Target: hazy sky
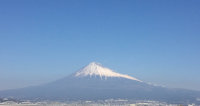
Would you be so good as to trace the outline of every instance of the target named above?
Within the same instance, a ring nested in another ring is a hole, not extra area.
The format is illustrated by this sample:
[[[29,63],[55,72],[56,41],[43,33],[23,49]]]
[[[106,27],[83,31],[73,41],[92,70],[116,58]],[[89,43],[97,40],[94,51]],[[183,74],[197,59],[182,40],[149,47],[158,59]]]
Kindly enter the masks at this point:
[[[141,80],[170,87],[200,90],[200,0],[1,0],[0,3],[0,90],[8,89],[40,84],[52,81],[66,76],[74,72],[93,61],[98,62],[116,71],[124,74],[128,74]]]

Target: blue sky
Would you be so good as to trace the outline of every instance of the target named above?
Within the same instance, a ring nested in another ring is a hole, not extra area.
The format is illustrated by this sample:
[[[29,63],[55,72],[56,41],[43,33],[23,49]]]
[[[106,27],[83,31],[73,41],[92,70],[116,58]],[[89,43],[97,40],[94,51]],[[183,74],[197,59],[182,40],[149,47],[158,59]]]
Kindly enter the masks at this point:
[[[124,74],[128,74],[144,81],[167,86],[168,87],[182,88],[200,90],[200,32],[200,0],[110,0],[24,0],[1,0],[0,3],[0,90],[5,89],[17,88],[32,85],[37,85],[58,79],[66,76],[70,74],[91,62],[96,61],[116,71]]]

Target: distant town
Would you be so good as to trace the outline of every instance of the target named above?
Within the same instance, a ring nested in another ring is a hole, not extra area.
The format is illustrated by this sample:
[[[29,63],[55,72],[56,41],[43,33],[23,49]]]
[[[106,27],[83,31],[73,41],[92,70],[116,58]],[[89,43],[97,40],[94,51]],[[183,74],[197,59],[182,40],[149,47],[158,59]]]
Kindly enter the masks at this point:
[[[11,98],[0,98],[0,106],[200,106],[200,105],[192,104],[169,104],[165,102],[154,101],[144,100],[131,101],[127,100],[119,99],[116,100],[112,99],[105,100],[93,101],[68,101],[64,102],[52,101],[24,101],[18,100]]]

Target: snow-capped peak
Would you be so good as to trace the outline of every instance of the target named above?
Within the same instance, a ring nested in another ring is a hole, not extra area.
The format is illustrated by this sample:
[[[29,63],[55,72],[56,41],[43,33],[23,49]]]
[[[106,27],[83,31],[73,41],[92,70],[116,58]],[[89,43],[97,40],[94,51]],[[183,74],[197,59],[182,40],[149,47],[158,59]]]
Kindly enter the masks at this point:
[[[133,77],[126,75],[117,73],[113,71],[112,70],[102,66],[101,64],[94,62],[93,62],[83,68],[77,72],[75,73],[75,77],[80,77],[91,76],[89,77],[94,76],[99,76],[102,80],[102,78],[106,78],[105,79],[109,77],[119,77],[129,79],[138,81],[143,82]]]

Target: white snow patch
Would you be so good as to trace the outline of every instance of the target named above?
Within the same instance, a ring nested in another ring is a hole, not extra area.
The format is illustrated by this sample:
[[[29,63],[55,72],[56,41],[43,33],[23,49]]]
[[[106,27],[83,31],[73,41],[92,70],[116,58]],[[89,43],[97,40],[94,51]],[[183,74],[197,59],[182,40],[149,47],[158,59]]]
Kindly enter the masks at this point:
[[[113,71],[112,70],[102,66],[102,65],[98,63],[93,62],[91,63],[82,69],[75,73],[76,78],[77,77],[80,77],[91,76],[89,77],[94,76],[100,76],[102,80],[102,78],[106,78],[105,79],[108,77],[119,77],[128,79],[135,80],[141,82],[143,82],[133,77],[126,75],[117,73]]]

